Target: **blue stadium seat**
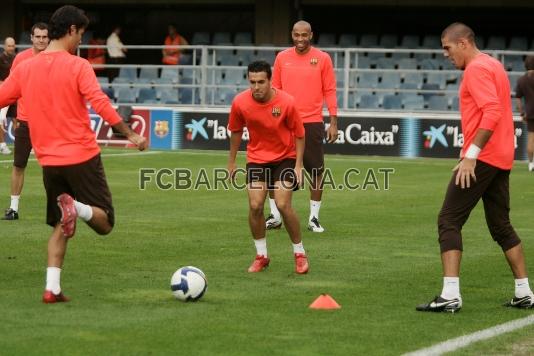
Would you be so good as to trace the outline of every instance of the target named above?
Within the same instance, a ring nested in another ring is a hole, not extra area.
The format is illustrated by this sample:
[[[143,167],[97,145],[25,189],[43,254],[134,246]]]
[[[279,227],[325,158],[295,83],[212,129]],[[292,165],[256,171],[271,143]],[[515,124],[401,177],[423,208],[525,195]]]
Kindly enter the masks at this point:
[[[370,94],[365,94],[360,97],[359,104],[359,108],[366,109],[378,109],[379,107],[379,101],[377,96]]]
[[[455,111],[459,111],[459,100],[458,96],[455,96],[451,98],[451,110]]]
[[[151,88],[141,88],[139,91],[138,97],[137,99],[138,103],[149,104],[154,104],[158,102],[157,99],[157,93],[155,89]]]
[[[236,51],[236,55],[235,55],[241,64],[242,66],[246,66],[251,62],[253,61],[254,55],[254,50],[250,49],[237,49]]]
[[[109,81],[108,77],[97,77],[97,79],[101,87],[109,87]]]
[[[214,45],[221,45],[226,43],[227,44],[232,44],[231,35],[229,32],[215,32],[213,36],[212,43]]]
[[[410,83],[414,84],[417,89],[421,88],[421,87],[423,83],[423,74],[420,72],[406,72],[408,73],[404,73],[404,84]]]
[[[359,47],[368,48],[374,48],[378,47],[378,36],[375,34],[365,34],[361,35],[360,40]]]
[[[156,67],[142,67],[140,71],[140,73],[139,78],[143,78],[151,80],[155,80],[159,77],[158,74],[159,69]]]
[[[359,88],[375,88],[378,84],[378,80],[379,76],[377,72],[362,72],[359,76],[359,80],[357,86]]]
[[[333,33],[321,33],[318,40],[317,45],[320,47],[334,47],[336,44],[336,35]]]
[[[262,60],[273,65],[276,56],[276,52],[274,50],[270,49],[262,49],[260,48],[262,47],[258,48],[255,56],[255,60]],[[266,44],[263,46],[272,46],[274,45],[270,45]]]
[[[382,76],[381,80],[376,87],[376,88],[385,89],[395,89],[399,88],[401,80],[401,73],[397,72],[387,72],[382,74]]]
[[[193,89],[194,88],[189,88],[185,87],[179,89],[179,100],[180,104],[192,105],[198,103],[198,95],[193,95],[196,94]]]
[[[441,39],[439,35],[425,35],[423,39],[422,46],[421,45],[422,48],[431,49],[440,49],[441,47]]]
[[[438,95],[433,95],[429,97],[428,102],[428,109],[430,110],[443,111],[447,111],[448,109],[448,99],[446,96]]]
[[[488,49],[505,50],[506,48],[506,40],[504,36],[490,36],[486,45],[485,48]]]
[[[127,103],[132,104],[136,102],[136,98],[137,90],[133,88],[126,88],[122,87],[124,88],[119,88],[115,90],[116,98],[118,103]]]
[[[352,64],[350,65],[353,67],[364,69],[368,69],[371,68],[371,59],[365,56],[359,55],[358,55],[354,57],[354,60]]]
[[[417,69],[417,62],[415,59],[411,58],[400,58],[402,59],[398,60],[398,68],[401,69]]]
[[[357,45],[357,39],[355,34],[343,33],[342,33],[339,38],[338,46],[346,48],[349,47],[356,47]]]
[[[207,32],[196,32],[194,33],[193,34],[191,44],[194,45],[210,45],[210,34]]]
[[[376,67],[379,69],[394,69],[396,65],[396,61],[394,58],[388,57],[381,57],[383,58],[378,58],[376,62]]]
[[[170,88],[166,88],[161,90],[160,95],[160,102],[164,104],[179,104],[178,93],[179,92],[175,89]]]
[[[441,72],[437,71],[438,72],[430,72],[427,74],[427,78],[426,82],[428,83],[437,84],[439,89],[444,89],[447,81],[446,76],[449,74]]]
[[[137,68],[133,67],[121,67],[119,71],[119,77],[126,78],[127,78],[131,81],[135,81],[137,78]]]
[[[244,68],[241,68],[237,69],[226,69],[225,72],[223,79],[220,84],[231,85],[242,85],[246,83],[246,79],[245,78],[246,72]]]
[[[510,38],[510,43],[508,47],[509,50],[523,51],[527,51],[528,49],[528,41],[527,37],[523,36],[514,36]]]
[[[219,56],[217,61],[219,66],[239,66],[240,64],[240,60],[238,56],[231,54],[233,55],[225,55]]]
[[[383,104],[382,107],[389,110],[396,109],[402,109],[402,101],[400,96],[394,95],[385,95],[383,100]]]
[[[440,60],[435,59],[427,57],[425,58],[418,58],[418,66],[423,70],[439,70],[441,62]]]
[[[433,95],[439,94],[440,90],[441,90],[439,84],[435,83],[424,83],[421,88],[421,90],[427,91],[426,92],[422,93],[422,95],[426,101],[429,97]]]
[[[420,39],[418,35],[404,35],[401,40],[400,48],[412,49],[416,49],[419,48],[420,44],[419,45]]]
[[[170,79],[175,82],[178,82],[179,74],[179,72],[177,68],[173,68],[165,67],[163,69],[162,67],[160,78],[163,78]]]
[[[234,44],[237,45],[252,45],[253,43],[252,37],[252,33],[248,32],[237,32],[235,35],[234,40]]]
[[[384,48],[393,48],[397,47],[398,42],[397,35],[393,34],[384,34],[380,37],[379,46],[379,47]]]
[[[425,106],[424,104],[425,100],[424,100],[423,96],[421,96],[416,94],[412,94],[410,95],[405,95],[402,100],[403,104],[405,110],[424,110]]]

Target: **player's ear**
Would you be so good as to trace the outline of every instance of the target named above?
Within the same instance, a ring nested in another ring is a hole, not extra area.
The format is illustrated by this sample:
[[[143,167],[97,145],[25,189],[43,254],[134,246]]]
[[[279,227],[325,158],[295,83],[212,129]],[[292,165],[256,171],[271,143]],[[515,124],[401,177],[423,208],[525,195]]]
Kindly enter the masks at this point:
[[[75,25],[71,25],[69,29],[69,34],[75,34],[77,30],[76,26]]]

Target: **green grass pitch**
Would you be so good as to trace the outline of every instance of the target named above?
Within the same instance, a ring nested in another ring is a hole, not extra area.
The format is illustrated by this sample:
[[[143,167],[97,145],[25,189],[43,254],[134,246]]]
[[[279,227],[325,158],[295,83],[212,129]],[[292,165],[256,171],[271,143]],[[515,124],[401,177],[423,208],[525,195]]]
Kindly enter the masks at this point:
[[[80,221],[76,236],[70,241],[62,276],[62,289],[73,301],[64,304],[44,305],[40,300],[45,281],[46,245],[51,228],[44,224],[45,201],[40,168],[34,160],[28,166],[25,185],[20,204],[20,221],[0,221],[0,354],[104,355],[109,354],[142,355],[178,354],[209,355],[396,355],[426,347],[445,340],[529,315],[529,311],[510,310],[501,306],[513,294],[513,278],[498,246],[490,239],[480,204],[464,228],[464,251],[461,285],[464,307],[457,315],[417,313],[415,305],[429,300],[441,290],[441,268],[437,241],[436,220],[454,160],[326,156],[326,163],[338,185],[347,169],[358,168],[361,174],[352,176],[352,183],[362,184],[367,169],[395,168],[386,191],[379,175],[377,185],[353,191],[326,189],[320,219],[326,230],[322,235],[304,230],[309,208],[309,194],[305,191],[296,192],[293,199],[303,230],[303,241],[310,260],[310,273],[303,276],[295,275],[291,246],[285,230],[267,232],[271,266],[263,273],[250,275],[246,271],[255,254],[247,222],[248,206],[246,192],[237,190],[208,190],[204,185],[197,190],[158,190],[152,181],[145,190],[139,190],[139,168],[190,168],[194,178],[201,168],[226,168],[226,152],[154,152],[142,155],[122,155],[133,151],[106,148],[103,159],[116,210],[116,227],[109,236],[98,236]],[[534,272],[534,174],[527,172],[525,163],[518,163],[511,175],[512,222],[524,242],[527,261]],[[198,266],[207,274],[209,288],[204,297],[197,303],[183,303],[173,299],[169,285],[172,272],[184,265]],[[534,333],[533,326],[460,350],[456,354],[509,354],[529,341]],[[310,311],[308,305],[322,293],[329,293],[342,307],[339,311]],[[1,205],[8,207],[11,164],[4,160],[0,165]],[[244,167],[244,155],[239,153],[240,166]]]

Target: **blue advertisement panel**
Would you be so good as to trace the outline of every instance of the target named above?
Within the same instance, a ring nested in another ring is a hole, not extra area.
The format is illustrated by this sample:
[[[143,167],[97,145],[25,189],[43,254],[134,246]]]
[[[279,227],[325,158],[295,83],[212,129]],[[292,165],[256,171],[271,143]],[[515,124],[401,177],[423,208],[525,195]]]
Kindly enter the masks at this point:
[[[173,145],[173,138],[175,129],[173,122],[173,110],[166,110],[154,109],[150,111],[150,125],[151,123],[150,132],[150,147],[156,149],[176,149],[177,147]]]

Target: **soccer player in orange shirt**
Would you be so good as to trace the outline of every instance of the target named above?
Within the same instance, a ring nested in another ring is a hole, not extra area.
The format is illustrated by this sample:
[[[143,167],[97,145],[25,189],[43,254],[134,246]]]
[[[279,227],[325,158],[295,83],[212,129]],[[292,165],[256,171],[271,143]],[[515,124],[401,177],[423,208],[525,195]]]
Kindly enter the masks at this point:
[[[50,44],[46,50],[35,56],[20,63],[0,87],[0,106],[8,105],[20,98],[24,98],[32,144],[38,161],[43,169],[43,180],[47,197],[47,223],[54,228],[48,242],[48,263],[45,289],[42,299],[44,303],[66,302],[70,300],[61,292],[60,275],[66,252],[68,239],[74,235],[78,217],[85,221],[93,230],[102,235],[110,233],[114,224],[114,211],[95,135],[91,128],[86,102],[90,103],[93,109],[141,150],[145,149],[147,144],[145,139],[132,131],[123,121],[111,105],[107,96],[102,91],[91,66],[87,60],[74,55],[89,21],[83,11],[68,4],[55,11],[50,20],[49,29]]]
[[[23,188],[25,171],[32,148],[28,125],[28,120],[23,97],[17,103],[17,117],[15,121],[14,130],[15,141],[14,142],[14,158],[11,179],[11,194],[10,207],[4,212],[3,220],[19,220],[19,202],[21,193]],[[47,24],[41,22],[33,25],[31,31],[31,37],[32,47],[25,50],[17,54],[11,67],[11,72],[23,61],[33,57],[47,48],[49,41]]]
[[[449,59],[455,67],[464,71],[463,79],[459,91],[462,130],[464,139],[460,162],[454,169],[438,219],[439,240],[443,270],[443,288],[441,294],[428,303],[416,306],[418,311],[453,312],[459,311],[462,306],[459,281],[460,265],[463,250],[461,230],[479,199],[483,200],[486,220],[491,236],[500,245],[515,278],[515,296],[504,305],[517,308],[531,308],[534,304],[534,295],[530,289],[521,241],[510,223],[509,212],[509,175],[514,161],[514,132],[509,81],[502,64],[491,56],[480,52],[476,46],[474,33],[471,28],[461,23],[453,23],[443,31],[441,39],[444,56]]]
[[[271,263],[267,253],[265,220],[263,210],[268,188],[274,190],[274,199],[284,221],[293,246],[297,274],[308,273],[308,260],[302,243],[299,220],[291,204],[293,189],[302,182],[304,139],[304,128],[293,98],[286,93],[271,86],[271,67],[267,62],[257,61],[248,65],[248,76],[250,88],[237,95],[232,104],[228,127],[231,132],[228,171],[233,180],[236,169],[236,156],[242,139],[243,129],[247,127],[250,139],[247,146],[247,183],[249,202],[249,223],[256,247],[256,257],[248,271],[261,272]]]
[[[273,72],[273,87],[281,89],[294,97],[297,109],[303,121],[306,133],[306,145],[303,159],[304,167],[312,179],[310,190],[310,212],[308,222],[308,230],[320,233],[325,230],[319,222],[319,212],[321,205],[323,188],[324,156],[323,141],[325,132],[323,120],[323,104],[325,102],[330,115],[330,125],[327,132],[327,140],[331,143],[335,141],[338,135],[337,122],[337,109],[336,82],[331,57],[326,53],[310,45],[313,35],[310,23],[304,21],[298,21],[293,27],[291,35],[293,40],[294,46],[279,53],[276,57]],[[281,224],[280,215],[273,200],[271,194],[270,205],[271,212],[266,222],[268,229],[279,228]]]

